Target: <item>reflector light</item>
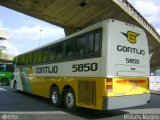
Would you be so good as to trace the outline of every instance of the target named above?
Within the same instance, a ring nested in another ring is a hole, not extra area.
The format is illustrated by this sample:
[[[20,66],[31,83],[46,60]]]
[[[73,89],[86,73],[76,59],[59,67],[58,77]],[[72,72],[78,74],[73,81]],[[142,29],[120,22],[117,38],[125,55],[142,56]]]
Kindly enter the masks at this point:
[[[117,80],[116,83],[145,83],[147,81],[145,80]]]
[[[117,81],[115,82],[117,83],[127,83],[127,80],[119,80]]]
[[[112,85],[107,85],[107,89],[112,89]]]
[[[112,84],[112,78],[107,78],[106,83],[106,88],[108,92],[112,92],[113,85]]]

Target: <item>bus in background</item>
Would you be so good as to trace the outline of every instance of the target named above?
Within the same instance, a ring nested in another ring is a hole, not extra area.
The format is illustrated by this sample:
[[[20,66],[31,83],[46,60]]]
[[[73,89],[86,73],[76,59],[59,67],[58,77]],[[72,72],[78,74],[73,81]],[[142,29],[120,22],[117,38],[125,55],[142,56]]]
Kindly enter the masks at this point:
[[[12,63],[0,63],[0,81],[1,85],[5,86],[10,84],[11,79],[13,75],[12,72],[13,74],[13,70],[14,68]]]
[[[49,98],[54,106],[60,106],[64,105],[67,110],[74,110],[78,107],[82,107],[100,110],[108,110],[124,108],[146,104],[150,100],[149,81],[149,56],[147,39],[144,30],[131,24],[112,19],[108,19],[93,25],[71,35],[38,48],[19,55],[14,59],[16,68],[12,82],[12,88],[16,91],[18,90]]]

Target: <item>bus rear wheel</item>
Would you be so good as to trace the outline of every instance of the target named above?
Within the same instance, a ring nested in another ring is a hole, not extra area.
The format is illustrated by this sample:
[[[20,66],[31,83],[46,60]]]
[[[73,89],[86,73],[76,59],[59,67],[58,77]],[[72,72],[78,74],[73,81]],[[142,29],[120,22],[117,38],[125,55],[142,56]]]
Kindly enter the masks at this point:
[[[9,83],[8,79],[5,78],[1,80],[1,82],[2,86],[6,86],[10,84]]]
[[[54,106],[58,107],[62,106],[62,98],[60,93],[58,87],[55,86],[51,88],[50,92],[50,96],[51,102],[53,105]]]
[[[75,100],[75,96],[74,91],[70,88],[65,90],[64,99],[64,105],[66,109],[72,111],[76,111]]]

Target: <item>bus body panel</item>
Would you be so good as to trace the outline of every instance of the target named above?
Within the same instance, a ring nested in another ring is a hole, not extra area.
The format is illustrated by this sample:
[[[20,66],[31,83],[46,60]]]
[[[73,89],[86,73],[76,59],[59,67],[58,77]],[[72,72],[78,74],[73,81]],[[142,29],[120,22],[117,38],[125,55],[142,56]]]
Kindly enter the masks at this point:
[[[118,21],[115,21],[108,24],[107,25],[107,35],[108,41],[106,54],[107,54],[106,58],[107,62],[107,68],[106,72],[108,77],[110,76],[115,77],[135,77],[133,76],[140,77],[148,77],[149,75],[149,56],[147,40],[144,30],[141,29],[137,27],[127,23]],[[135,42],[136,43],[131,43],[128,38],[132,38]],[[103,50],[105,49],[104,47]]]
[[[103,98],[103,105],[102,110],[110,110],[123,108],[130,107],[138,106],[140,105],[147,104],[148,101],[145,101],[150,99],[150,95],[148,94],[136,94],[138,95],[129,96],[117,97],[109,98],[111,97],[107,98]]]
[[[108,42],[106,42],[106,47],[103,47],[102,51],[105,51],[101,53],[107,54],[106,59],[106,77],[111,78],[112,78],[113,82],[113,90],[111,94],[115,96],[119,96],[130,95],[138,94],[149,93],[148,86],[149,66],[149,57],[147,39],[144,31],[141,29],[137,27],[127,23],[116,21],[111,21],[107,24],[106,25],[107,29],[107,33],[105,38],[107,38]],[[145,100],[148,101],[149,99]],[[107,50],[104,49],[107,48]]]
[[[32,66],[33,71],[33,75],[36,76],[67,76],[65,77],[71,76],[75,76],[80,77],[78,76],[91,77],[96,77],[96,76],[100,77],[101,69],[100,71],[101,65],[100,58],[94,58],[90,59],[80,60],[72,61],[57,63],[41,65],[38,65]],[[66,68],[67,68],[67,72],[63,69]]]
[[[36,75],[36,76],[31,73],[29,77],[28,75],[28,79],[26,73],[31,70],[28,69],[32,67],[26,67],[23,69],[28,70],[28,71],[21,70],[23,71],[22,74],[23,77],[15,78],[17,79],[18,87],[19,85],[18,90],[24,91],[30,93],[48,98],[49,98],[51,86],[54,85],[58,86],[59,89],[61,94],[62,94],[64,87],[68,85],[69,86],[74,90],[76,97],[76,106],[90,108],[100,110],[102,110],[103,102],[103,97],[100,96],[106,96],[106,90],[105,88],[106,78],[101,77],[97,77],[71,76],[65,76],[67,77],[61,76],[57,76],[51,77],[53,76],[42,75],[40,76]],[[25,78],[27,79],[22,79]]]

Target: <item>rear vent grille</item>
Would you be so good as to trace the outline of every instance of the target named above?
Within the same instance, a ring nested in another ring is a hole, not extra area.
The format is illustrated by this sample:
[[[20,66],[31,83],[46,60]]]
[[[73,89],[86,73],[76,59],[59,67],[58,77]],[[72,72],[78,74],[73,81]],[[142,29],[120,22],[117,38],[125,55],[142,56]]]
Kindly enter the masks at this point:
[[[87,105],[92,105],[96,106],[96,81],[79,81],[78,84],[78,93],[79,91],[78,102],[80,103],[89,104]]]

